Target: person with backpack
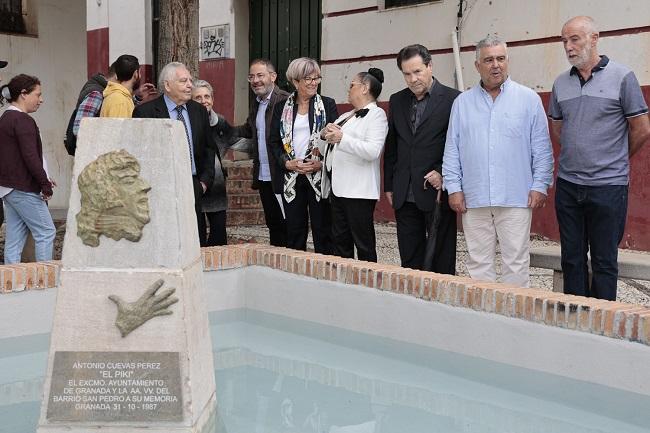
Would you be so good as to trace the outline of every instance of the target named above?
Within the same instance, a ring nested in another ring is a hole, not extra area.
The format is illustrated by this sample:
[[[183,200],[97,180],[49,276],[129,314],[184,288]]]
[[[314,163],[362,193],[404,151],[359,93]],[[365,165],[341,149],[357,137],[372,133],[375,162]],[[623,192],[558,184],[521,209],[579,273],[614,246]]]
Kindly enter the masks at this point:
[[[109,81],[113,82],[117,80],[117,76],[115,70],[115,62],[110,67],[107,74],[98,73],[92,76],[83,86],[79,94],[75,110],[72,113],[67,126],[64,142],[67,151],[69,155],[74,156],[76,149],[76,143],[81,120],[85,117],[99,117],[104,99],[103,93],[107,86]],[[150,100],[158,96],[158,92],[155,86],[149,82],[138,86],[133,95],[134,104],[137,105]]]
[[[66,149],[69,155],[74,156],[76,149],[76,141],[82,117],[99,117],[103,101],[103,92],[106,87],[109,80],[115,80],[116,78],[114,67],[112,64],[107,74],[98,73],[92,76],[83,86],[79,94],[76,107],[71,116],[66,131],[66,137],[64,141]]]

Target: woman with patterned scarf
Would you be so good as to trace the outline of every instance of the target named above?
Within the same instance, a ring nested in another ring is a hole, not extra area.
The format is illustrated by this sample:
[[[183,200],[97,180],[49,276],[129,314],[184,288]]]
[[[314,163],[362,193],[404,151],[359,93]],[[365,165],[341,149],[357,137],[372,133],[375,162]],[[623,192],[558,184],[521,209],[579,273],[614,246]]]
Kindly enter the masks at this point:
[[[304,57],[293,60],[287,68],[286,76],[296,89],[285,102],[276,105],[273,115],[269,139],[276,161],[284,175],[282,199],[286,218],[287,232],[287,246],[294,249],[305,250],[308,233],[308,223],[311,223],[312,234],[315,252],[329,254],[333,252],[331,237],[331,218],[329,204],[326,199],[321,199],[321,181],[322,155],[318,148],[326,146],[320,135],[322,129],[339,116],[334,99],[318,95],[318,87],[322,79],[318,63],[313,59]]]

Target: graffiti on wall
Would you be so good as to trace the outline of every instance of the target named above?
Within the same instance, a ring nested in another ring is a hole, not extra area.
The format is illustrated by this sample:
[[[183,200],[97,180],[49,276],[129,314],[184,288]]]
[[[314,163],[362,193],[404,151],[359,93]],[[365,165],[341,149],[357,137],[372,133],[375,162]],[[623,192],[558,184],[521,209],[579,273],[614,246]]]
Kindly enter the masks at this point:
[[[229,33],[229,24],[224,24],[222,25],[203,27],[201,29],[201,59],[203,60],[207,59],[224,58],[229,57],[230,40]]]

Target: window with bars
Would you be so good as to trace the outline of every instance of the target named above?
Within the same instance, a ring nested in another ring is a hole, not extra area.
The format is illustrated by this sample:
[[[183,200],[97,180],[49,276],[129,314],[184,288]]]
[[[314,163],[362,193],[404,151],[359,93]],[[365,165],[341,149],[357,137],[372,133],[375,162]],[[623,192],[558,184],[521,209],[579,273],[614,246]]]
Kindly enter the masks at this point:
[[[0,0],[0,32],[17,33],[27,33],[27,29],[23,13],[23,0]]]

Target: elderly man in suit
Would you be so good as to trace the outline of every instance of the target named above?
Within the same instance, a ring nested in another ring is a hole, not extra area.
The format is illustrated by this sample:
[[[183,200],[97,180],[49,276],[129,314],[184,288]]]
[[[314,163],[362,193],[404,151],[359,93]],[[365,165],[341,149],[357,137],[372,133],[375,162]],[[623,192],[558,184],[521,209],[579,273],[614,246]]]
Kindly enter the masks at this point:
[[[437,190],[442,189],[442,162],[449,118],[452,105],[459,92],[442,84],[433,77],[431,56],[426,47],[416,44],[402,48],[397,57],[397,65],[404,77],[407,88],[392,95],[389,102],[388,134],[385,143],[384,166],[384,189],[388,200],[395,210],[399,251],[402,266],[417,269],[428,269],[439,273],[454,274],[456,258],[456,215],[448,206],[447,194],[443,192],[441,214],[436,233],[430,233],[433,229],[431,222],[435,210]],[[434,263],[424,263],[424,258],[427,238],[435,235]]]
[[[281,194],[283,187],[283,175],[277,170],[277,163],[269,146],[269,138],[271,118],[276,104],[285,102],[289,94],[275,85],[277,75],[274,65],[267,59],[255,59],[250,63],[249,72],[247,79],[255,96],[246,123],[236,128],[235,135],[242,137],[254,139],[255,143],[252,149],[253,171],[252,188],[258,190],[264,211],[266,224],[269,230],[270,245],[283,247],[287,245],[287,229],[280,202],[275,194]]]
[[[188,143],[195,200],[195,208],[197,219],[201,217],[201,197],[212,183],[214,176],[214,162],[216,146],[211,132],[208,113],[206,109],[199,103],[192,100],[192,76],[184,64],[177,62],[173,62],[164,66],[159,76],[158,87],[163,91],[163,95],[151,101],[137,106],[133,112],[133,118],[154,118],[165,119],[169,118],[181,121],[185,129]]]

